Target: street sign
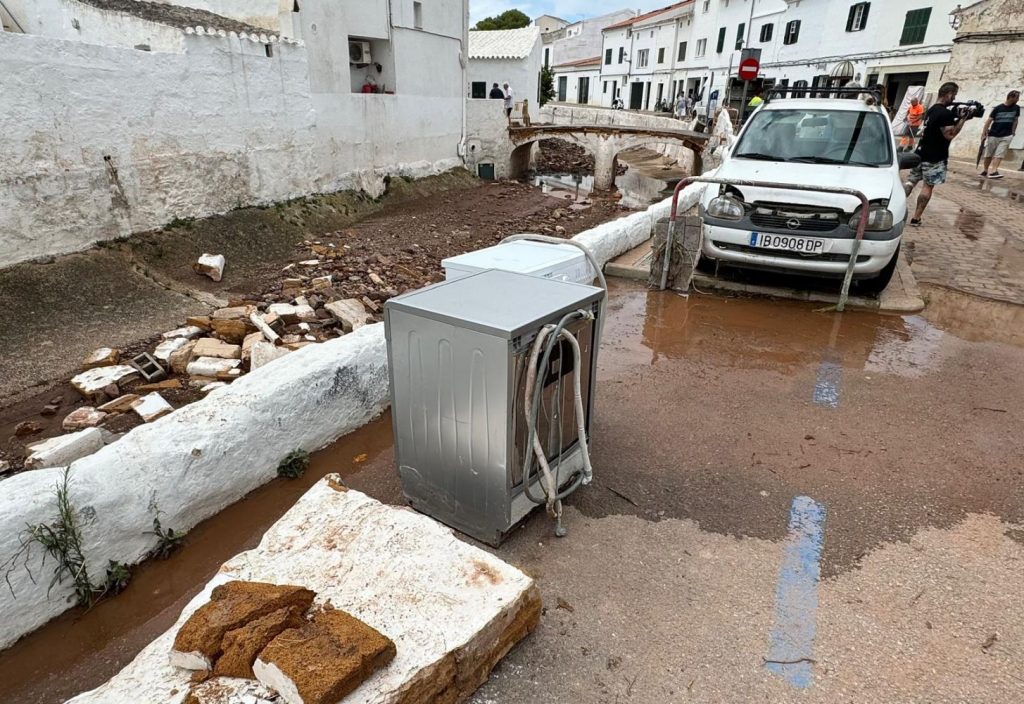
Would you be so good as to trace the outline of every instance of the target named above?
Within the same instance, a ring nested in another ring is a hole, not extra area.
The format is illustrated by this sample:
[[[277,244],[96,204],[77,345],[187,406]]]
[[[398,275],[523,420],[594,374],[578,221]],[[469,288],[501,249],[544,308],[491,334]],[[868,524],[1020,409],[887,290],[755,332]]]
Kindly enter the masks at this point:
[[[747,81],[756,79],[760,68],[758,59],[753,58],[744,59],[739,65],[738,77],[743,80]]]

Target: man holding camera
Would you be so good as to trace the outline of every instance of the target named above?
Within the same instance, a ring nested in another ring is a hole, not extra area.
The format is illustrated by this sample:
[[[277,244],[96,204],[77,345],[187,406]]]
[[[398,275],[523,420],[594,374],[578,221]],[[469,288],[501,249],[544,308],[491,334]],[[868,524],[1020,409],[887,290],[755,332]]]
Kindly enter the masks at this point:
[[[984,170],[980,176],[992,179],[999,179],[1003,177],[999,170],[1002,159],[1016,133],[1020,114],[1020,108],[1017,104],[1019,99],[1020,91],[1013,90],[1008,93],[1004,103],[993,108],[983,130],[985,136],[984,161]]]
[[[934,187],[945,182],[946,178],[950,142],[959,134],[965,123],[973,116],[974,108],[965,105],[955,113],[948,108],[955,101],[959,87],[954,82],[947,82],[940,87],[936,103],[929,108],[925,116],[924,130],[916,151],[922,160],[909,174],[905,187],[908,197],[918,182],[925,181],[917,200],[915,214],[909,223],[913,226],[920,226],[923,213],[931,198]]]

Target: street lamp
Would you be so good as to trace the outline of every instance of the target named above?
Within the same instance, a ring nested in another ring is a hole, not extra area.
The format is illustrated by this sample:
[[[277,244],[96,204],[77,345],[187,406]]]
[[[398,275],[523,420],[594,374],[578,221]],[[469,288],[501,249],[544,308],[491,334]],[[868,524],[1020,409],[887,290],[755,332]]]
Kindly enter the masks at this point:
[[[963,21],[961,5],[958,4],[949,14],[949,18],[948,19],[950,27],[958,31]]]

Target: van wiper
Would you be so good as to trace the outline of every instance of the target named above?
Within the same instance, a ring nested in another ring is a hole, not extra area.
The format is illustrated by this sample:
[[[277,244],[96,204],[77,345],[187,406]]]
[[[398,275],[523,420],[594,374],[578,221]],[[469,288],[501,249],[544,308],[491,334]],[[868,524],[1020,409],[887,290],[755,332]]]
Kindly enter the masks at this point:
[[[792,162],[805,163],[835,164],[872,167],[879,167],[879,164],[854,160],[847,160],[816,156],[804,156],[800,157],[794,157],[788,160]]]
[[[739,158],[744,158],[757,160],[780,161],[787,161],[786,159],[773,155],[754,152],[745,152],[743,153],[734,154],[733,156]]]

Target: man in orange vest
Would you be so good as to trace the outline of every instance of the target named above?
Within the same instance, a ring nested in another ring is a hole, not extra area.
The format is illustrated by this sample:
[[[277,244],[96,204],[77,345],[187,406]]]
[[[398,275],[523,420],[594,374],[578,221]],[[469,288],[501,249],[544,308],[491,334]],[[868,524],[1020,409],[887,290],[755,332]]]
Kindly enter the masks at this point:
[[[912,97],[907,112],[907,128],[901,139],[900,145],[903,150],[910,150],[913,146],[913,142],[917,137],[923,121],[925,110],[918,97]]]

